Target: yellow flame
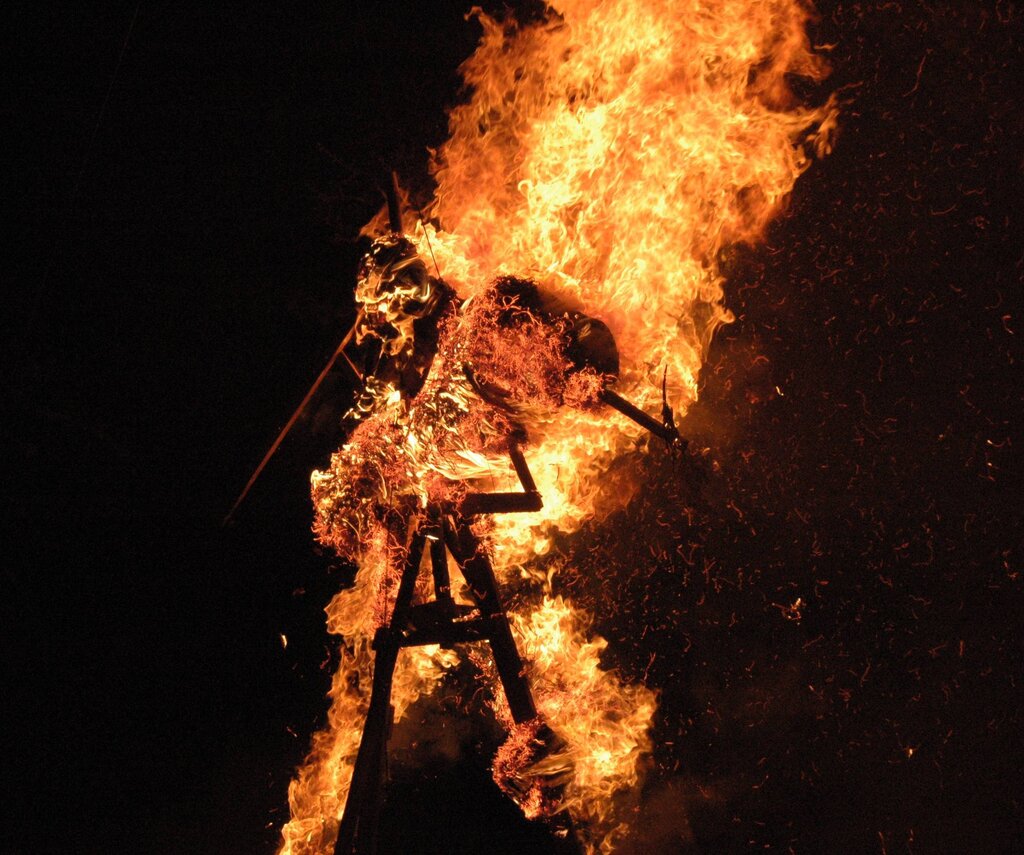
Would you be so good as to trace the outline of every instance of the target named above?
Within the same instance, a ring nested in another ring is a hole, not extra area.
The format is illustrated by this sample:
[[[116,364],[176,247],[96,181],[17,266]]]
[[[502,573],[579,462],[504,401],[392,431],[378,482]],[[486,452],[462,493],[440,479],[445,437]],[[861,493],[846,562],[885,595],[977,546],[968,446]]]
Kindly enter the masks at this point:
[[[599,658],[608,643],[599,637],[589,638],[590,617],[561,598],[545,596],[538,608],[527,615],[514,615],[513,624],[523,642],[523,654],[528,664],[539,713],[569,743],[576,773],[565,795],[566,807],[578,818],[582,818],[593,837],[603,843],[602,849],[610,852],[614,829],[620,824],[612,812],[612,796],[618,791],[634,787],[639,779],[638,759],[651,749],[647,732],[655,709],[655,694],[641,685],[629,685],[601,668]]]

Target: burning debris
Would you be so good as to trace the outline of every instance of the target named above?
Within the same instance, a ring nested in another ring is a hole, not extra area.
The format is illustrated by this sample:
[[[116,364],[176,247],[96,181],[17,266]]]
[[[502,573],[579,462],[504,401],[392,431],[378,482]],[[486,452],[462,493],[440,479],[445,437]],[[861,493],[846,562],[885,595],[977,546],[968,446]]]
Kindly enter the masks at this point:
[[[343,638],[343,657],[332,686],[329,718],[290,790],[292,818],[283,831],[285,853],[370,851],[374,840],[388,729],[458,661],[458,643],[492,686],[491,707],[511,734],[494,761],[495,780],[532,817],[553,817],[592,850],[611,851],[629,830],[612,797],[637,787],[655,708],[655,694],[599,667],[604,640],[591,638],[586,607],[555,596],[543,558],[554,537],[572,532],[593,515],[605,469],[647,431],[682,452],[673,417],[696,398],[696,378],[713,331],[726,320],[717,256],[730,243],[756,239],[809,161],[807,150],[826,151],[835,109],[795,107],[785,76],[823,77],[824,65],[808,50],[805,9],[789,0],[756,5],[722,0],[716,3],[562,3],[541,22],[518,27],[478,15],[485,32],[480,47],[462,68],[473,97],[451,115],[452,136],[433,164],[438,186],[428,222],[405,223],[396,200],[367,229],[376,236],[356,284],[359,318],[339,353],[354,344],[362,391],[346,417],[349,436],[325,469],[312,474],[316,538],[360,566],[354,587],[336,595],[327,609],[329,630]],[[513,576],[533,581],[506,597]]]

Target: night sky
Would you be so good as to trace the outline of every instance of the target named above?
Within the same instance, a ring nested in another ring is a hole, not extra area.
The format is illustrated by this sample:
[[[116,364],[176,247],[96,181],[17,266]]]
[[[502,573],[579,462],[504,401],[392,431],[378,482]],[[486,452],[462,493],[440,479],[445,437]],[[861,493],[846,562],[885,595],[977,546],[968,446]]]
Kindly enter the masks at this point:
[[[7,4],[3,16],[6,241],[2,311],[3,574],[3,850],[14,853],[271,853],[286,815],[286,783],[326,710],[324,695],[335,658],[321,610],[345,573],[313,548],[307,474],[334,449],[351,382],[339,371],[274,460],[229,529],[219,523],[260,457],[350,325],[358,227],[376,211],[387,170],[395,167],[420,200],[428,197],[427,150],[446,138],[445,109],[461,98],[456,70],[480,34],[458,3],[428,3],[419,11],[344,2],[270,11],[253,4],[142,4]],[[839,90],[844,103],[837,149],[800,179],[787,210],[760,247],[733,250],[724,261],[735,323],[719,331],[704,373],[702,399],[680,426],[697,454],[673,464],[658,447],[626,462],[644,474],[649,496],[559,547],[582,572],[560,592],[592,604],[611,665],[662,693],[648,778],[639,809],[636,852],[1007,852],[1024,848],[1021,754],[1021,408],[1024,120],[1019,104],[1024,14],[1019,4],[938,3],[820,3],[814,41],[831,45],[832,77],[807,98]],[[500,735],[481,715],[412,750],[413,731],[399,734],[383,851],[552,853],[544,827],[526,823],[490,782],[487,764]]]

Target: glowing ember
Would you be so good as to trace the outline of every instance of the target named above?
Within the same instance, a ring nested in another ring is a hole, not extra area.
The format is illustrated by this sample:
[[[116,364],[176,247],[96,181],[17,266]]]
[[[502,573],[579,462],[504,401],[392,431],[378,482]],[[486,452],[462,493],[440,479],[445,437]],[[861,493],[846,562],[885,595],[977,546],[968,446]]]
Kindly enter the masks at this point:
[[[611,370],[573,360],[574,323],[587,316],[606,322],[621,356],[616,390],[649,411],[660,404],[662,378],[677,413],[694,401],[701,362],[715,329],[730,318],[723,307],[719,252],[730,243],[756,240],[809,163],[809,151],[826,152],[836,115],[832,103],[813,109],[795,105],[785,75],[821,79],[826,68],[808,49],[806,8],[793,0],[682,2],[563,2],[541,23],[513,28],[478,13],[485,36],[462,70],[473,97],[451,114],[451,139],[436,155],[437,192],[425,230],[404,224],[422,259],[435,255],[446,284],[462,298],[439,317],[434,361],[411,402],[398,394],[399,378],[373,386],[357,405],[359,424],[325,471],[312,473],[317,537],[361,565],[355,588],[338,594],[327,608],[329,630],[343,637],[343,659],[332,684],[330,719],[290,789],[291,821],[284,827],[282,853],[317,853],[331,850],[347,794],[367,707],[373,633],[388,618],[405,554],[408,518],[435,502],[459,502],[468,492],[517,490],[506,437],[526,430],[525,453],[544,504],[537,512],[477,517],[476,532],[487,541],[500,581],[536,580],[512,602],[512,624],[542,718],[561,742],[538,751],[539,722],[513,724],[503,698],[494,699],[496,715],[511,731],[495,762],[496,779],[532,816],[567,807],[590,848],[610,851],[628,830],[611,797],[639,786],[639,758],[651,748],[647,733],[656,708],[653,693],[601,670],[598,657],[606,642],[591,635],[586,611],[551,594],[549,573],[532,565],[558,532],[571,532],[593,514],[603,471],[641,432],[636,425],[596,400]],[[399,658],[392,695],[397,719],[457,661],[457,653],[432,646],[409,649]],[[407,352],[414,324],[388,300],[377,299],[380,283],[365,270],[358,296],[366,314],[394,329],[380,346],[392,356]],[[435,298],[434,281],[398,242],[388,250],[400,300],[427,307]],[[531,306],[526,285],[500,276],[527,278],[560,304],[558,312]],[[494,668],[485,648],[467,650],[485,676]],[[366,229],[383,232],[384,213]]]

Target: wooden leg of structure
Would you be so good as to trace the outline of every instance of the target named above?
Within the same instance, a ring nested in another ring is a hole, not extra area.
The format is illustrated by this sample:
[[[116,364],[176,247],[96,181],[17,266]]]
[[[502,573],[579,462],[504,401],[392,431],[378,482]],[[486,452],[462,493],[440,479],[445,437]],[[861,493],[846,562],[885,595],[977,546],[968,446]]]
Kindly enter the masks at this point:
[[[423,553],[426,537],[418,530],[413,535],[390,623],[379,631],[374,641],[375,653],[371,698],[349,791],[334,851],[335,855],[372,855],[376,852],[377,822],[383,799],[382,789],[388,737],[392,718],[391,694],[393,677]]]
[[[482,615],[491,621],[489,640],[496,666],[515,723],[522,723],[537,717],[537,712],[521,658],[511,632],[507,616],[502,605],[490,560],[465,519],[454,519],[446,529],[449,548],[459,564]]]
[[[387,744],[393,716],[391,697],[394,671],[401,648],[417,644],[488,640],[513,720],[518,724],[536,719],[537,711],[523,664],[500,598],[491,562],[465,517],[436,515],[426,524],[416,523],[390,623],[379,630],[374,642],[375,653],[370,703],[334,851],[335,855],[375,855],[387,757]],[[454,622],[456,609],[472,610],[467,606],[457,606],[451,597],[445,546],[458,562],[479,611],[479,617]],[[435,592],[434,604],[413,606],[412,601],[423,555],[428,539]],[[571,820],[565,812],[552,820],[571,853],[577,851]],[[423,617],[425,609],[430,609],[429,632],[415,625]]]

